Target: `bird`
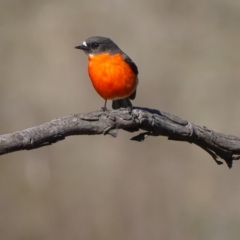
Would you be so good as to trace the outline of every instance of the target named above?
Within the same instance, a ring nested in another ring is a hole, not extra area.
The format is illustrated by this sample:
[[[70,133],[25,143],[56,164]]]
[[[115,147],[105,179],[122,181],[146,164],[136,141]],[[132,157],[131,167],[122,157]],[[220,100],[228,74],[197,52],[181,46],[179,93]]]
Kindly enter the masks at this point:
[[[98,36],[88,37],[81,45],[74,47],[77,49],[83,50],[88,56],[88,73],[91,80],[93,86],[97,92],[105,101],[102,110],[107,110],[107,100],[113,100],[112,105],[112,109],[127,108],[132,106],[130,99],[134,100],[136,96],[136,90],[138,83],[138,69],[136,65],[127,54],[124,53],[110,38]]]

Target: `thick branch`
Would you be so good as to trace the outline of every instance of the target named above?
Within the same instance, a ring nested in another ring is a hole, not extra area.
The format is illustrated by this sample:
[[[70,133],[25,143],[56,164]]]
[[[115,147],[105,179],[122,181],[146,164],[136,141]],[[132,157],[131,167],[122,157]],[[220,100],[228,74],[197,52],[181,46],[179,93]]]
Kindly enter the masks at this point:
[[[240,159],[240,138],[215,132],[205,127],[201,127],[168,113],[152,109],[134,107],[131,109],[122,109],[106,112],[100,111],[96,111],[88,113],[72,115],[55,119],[50,122],[45,123],[39,126],[0,136],[0,155],[21,150],[28,150],[50,145],[64,139],[65,137],[73,135],[84,135],[109,134],[113,136],[117,136],[117,129],[123,129],[131,132],[138,131],[141,129],[145,131],[132,138],[131,140],[142,141],[148,136],[167,136],[169,140],[185,141],[190,143],[194,143],[209,153],[218,164],[222,164],[219,158],[223,159],[227,163],[228,167],[232,168],[232,161]]]

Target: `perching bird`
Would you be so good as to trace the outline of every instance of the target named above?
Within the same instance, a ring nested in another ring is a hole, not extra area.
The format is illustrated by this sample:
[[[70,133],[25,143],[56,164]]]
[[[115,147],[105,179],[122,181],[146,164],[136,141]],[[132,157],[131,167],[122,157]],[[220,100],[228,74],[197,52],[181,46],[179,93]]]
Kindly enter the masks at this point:
[[[124,108],[132,106],[130,99],[135,99],[136,95],[136,90],[138,82],[138,69],[136,65],[115,43],[111,39],[104,37],[97,36],[86,39],[82,44],[82,45],[75,47],[84,51],[88,56],[88,72],[93,85],[95,89],[102,98],[105,99],[103,110],[107,110],[106,106],[107,100],[113,100],[112,107],[113,109]]]

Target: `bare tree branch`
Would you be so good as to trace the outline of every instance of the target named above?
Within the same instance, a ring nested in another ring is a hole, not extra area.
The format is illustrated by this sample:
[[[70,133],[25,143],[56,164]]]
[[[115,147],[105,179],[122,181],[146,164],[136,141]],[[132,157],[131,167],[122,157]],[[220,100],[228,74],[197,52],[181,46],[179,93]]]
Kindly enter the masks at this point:
[[[96,111],[88,113],[72,115],[58,118],[38,126],[9,134],[0,135],[0,155],[21,150],[28,150],[50,145],[64,139],[68,136],[75,135],[86,135],[109,134],[116,137],[118,129],[123,129],[132,132],[139,131],[140,129],[145,130],[130,140],[142,141],[148,136],[167,136],[169,140],[183,141],[196,144],[210,154],[217,164],[222,164],[220,160],[221,157],[231,169],[232,165],[232,161],[240,159],[240,138],[230,135],[215,132],[205,127],[198,126],[171,114],[162,111],[151,109],[134,107],[130,109],[122,109],[104,112],[102,111]]]

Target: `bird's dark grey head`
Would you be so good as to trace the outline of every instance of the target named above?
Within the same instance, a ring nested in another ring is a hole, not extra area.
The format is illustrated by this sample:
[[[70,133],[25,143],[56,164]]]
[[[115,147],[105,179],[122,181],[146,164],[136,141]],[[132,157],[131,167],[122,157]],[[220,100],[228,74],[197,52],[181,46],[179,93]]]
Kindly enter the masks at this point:
[[[74,48],[80,49],[84,51],[88,54],[98,54],[105,53],[114,54],[120,52],[122,52],[121,51],[117,45],[110,39],[105,37],[95,36],[87,39],[82,43],[83,44]]]

